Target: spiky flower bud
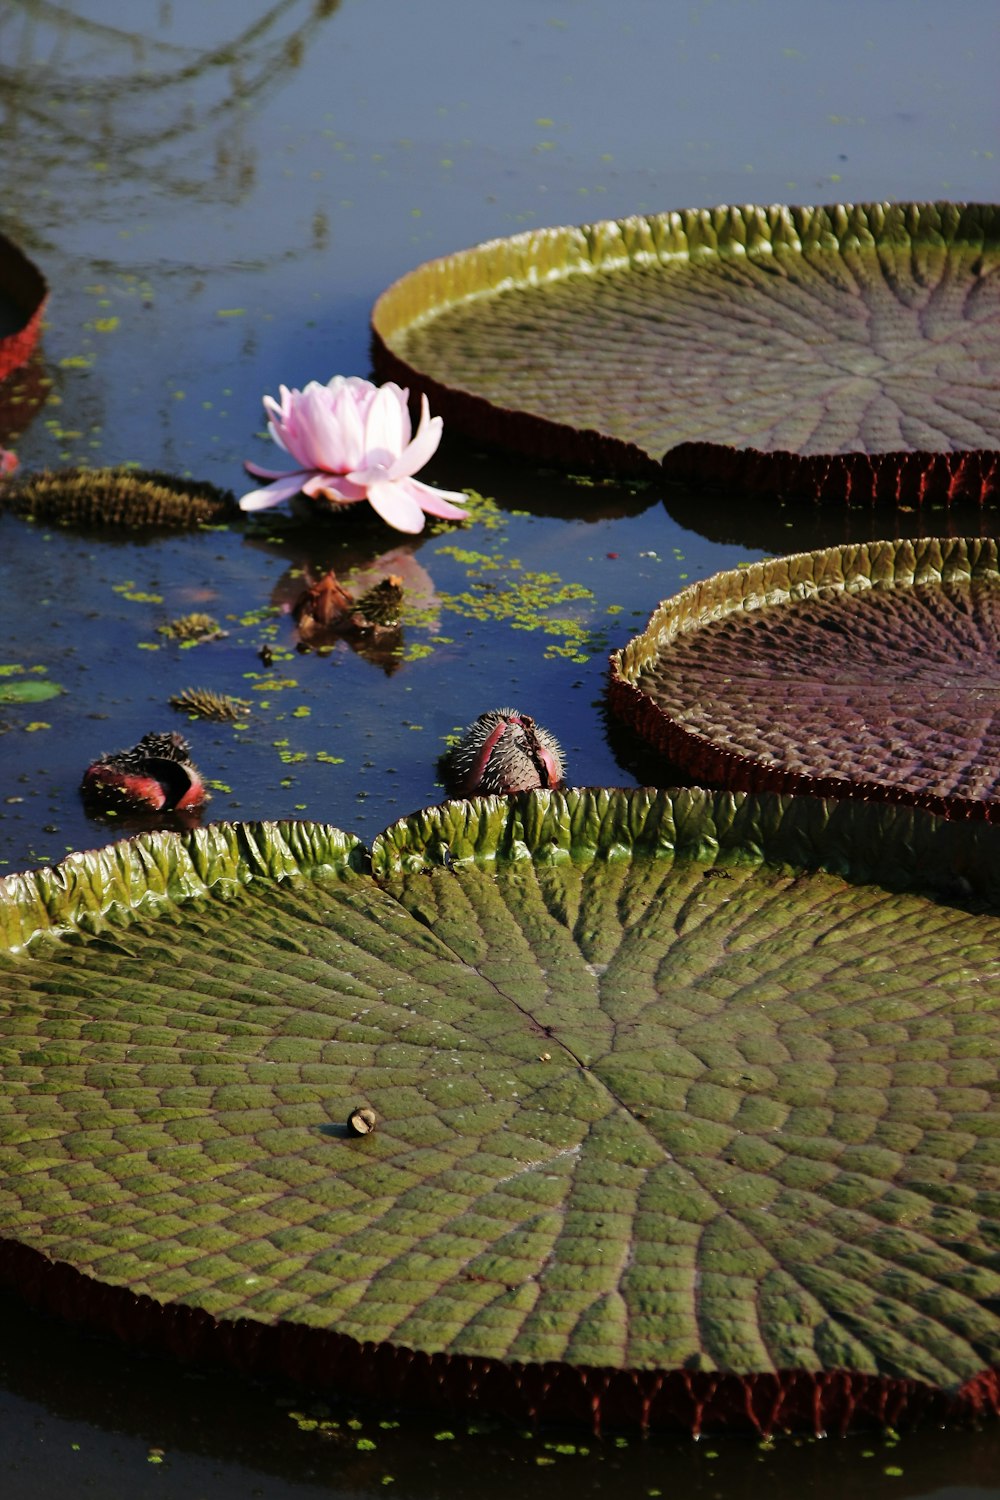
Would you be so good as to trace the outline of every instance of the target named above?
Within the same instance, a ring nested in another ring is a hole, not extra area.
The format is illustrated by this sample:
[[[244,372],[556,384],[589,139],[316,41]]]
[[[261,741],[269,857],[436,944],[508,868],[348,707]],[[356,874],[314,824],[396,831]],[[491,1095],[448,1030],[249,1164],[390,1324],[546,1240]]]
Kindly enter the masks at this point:
[[[449,784],[457,795],[504,794],[559,786],[563,783],[564,769],[562,751],[556,739],[529,716],[509,707],[484,712],[468,727],[446,763]]]
[[[81,790],[90,799],[107,805],[152,810],[187,810],[200,807],[209,797],[199,772],[192,762],[190,746],[181,733],[148,733],[134,747],[100,756],[84,773]]]

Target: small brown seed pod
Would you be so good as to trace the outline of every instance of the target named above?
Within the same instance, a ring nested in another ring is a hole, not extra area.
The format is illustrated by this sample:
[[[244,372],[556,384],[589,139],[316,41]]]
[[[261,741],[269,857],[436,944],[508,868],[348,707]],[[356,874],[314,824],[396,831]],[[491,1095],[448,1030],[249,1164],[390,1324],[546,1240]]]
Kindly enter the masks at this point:
[[[377,1117],[375,1111],[368,1107],[358,1106],[350,1115],[347,1123],[350,1130],[353,1134],[362,1136],[374,1131],[377,1123]]]
[[[563,755],[557,740],[528,716],[510,707],[484,712],[467,729],[446,762],[449,785],[457,795],[504,794],[561,786],[564,775]]]

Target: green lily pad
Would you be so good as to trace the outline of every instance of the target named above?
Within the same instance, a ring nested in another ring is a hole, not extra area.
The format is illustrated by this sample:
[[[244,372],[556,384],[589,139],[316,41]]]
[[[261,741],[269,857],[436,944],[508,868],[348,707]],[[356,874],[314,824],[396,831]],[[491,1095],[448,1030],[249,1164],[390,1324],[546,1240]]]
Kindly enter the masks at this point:
[[[0,680],[0,703],[36,703],[46,701],[63,693],[64,689],[58,684],[44,678],[35,677],[11,681],[7,680]]]
[[[1000,829],[957,825],[909,808],[692,792],[552,792],[445,805],[404,820],[374,842],[370,874],[357,841],[316,824],[220,825],[185,835],[148,835],[0,884],[0,1200],[4,1230],[0,1275],[42,1300],[127,1332],[174,1329],[173,1346],[230,1352],[358,1390],[428,1394],[429,1386],[509,1408],[687,1423],[822,1424],[880,1412],[884,1420],[939,1395],[940,1411],[998,1408],[1000,1123],[996,1113],[1000,914]],[[359,1136],[346,1123],[360,1106],[374,1111],[375,1129]]]
[[[1000,473],[1000,421],[992,394],[1000,377],[1000,209],[992,205],[878,203],[821,207],[724,206],[522,233],[427,263],[401,279],[378,300],[372,316],[379,374],[426,391],[436,412],[476,435],[552,460],[642,472],[663,469],[670,478],[720,480],[773,492],[780,489],[851,501],[986,498],[996,490]]]
[[[993,539],[933,538],[832,547],[727,571],[691,586],[658,606],[644,632],[611,658],[610,709],[662,754],[667,782],[681,771],[698,780],[732,788],[899,800],[955,816],[994,819],[1000,811],[1000,683],[996,677],[1000,634],[1000,555]]]

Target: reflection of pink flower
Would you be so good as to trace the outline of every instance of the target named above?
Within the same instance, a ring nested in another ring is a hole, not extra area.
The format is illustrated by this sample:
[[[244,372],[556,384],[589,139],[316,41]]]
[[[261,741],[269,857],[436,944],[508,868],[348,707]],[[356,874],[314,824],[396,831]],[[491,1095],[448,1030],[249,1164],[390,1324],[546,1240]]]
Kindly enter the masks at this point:
[[[17,469],[19,464],[18,456],[15,453],[0,446],[0,476],[12,475]]]
[[[335,376],[326,386],[311,381],[303,391],[280,386],[280,404],[268,395],[264,397],[270,435],[299,465],[290,472],[270,471],[247,461],[247,472],[273,482],[242,497],[239,506],[248,511],[269,507],[301,491],[313,499],[321,498],[336,506],[367,499],[384,520],[401,531],[416,533],[423,529],[425,513],[455,520],[465,519],[465,513],[449,502],[466,500],[461,493],[435,489],[411,477],[437,450],[443,425],[441,417],[430,418],[426,396],[422,397],[420,425],[414,437],[407,405],[408,392],[391,382],[379,387],[358,377]]]

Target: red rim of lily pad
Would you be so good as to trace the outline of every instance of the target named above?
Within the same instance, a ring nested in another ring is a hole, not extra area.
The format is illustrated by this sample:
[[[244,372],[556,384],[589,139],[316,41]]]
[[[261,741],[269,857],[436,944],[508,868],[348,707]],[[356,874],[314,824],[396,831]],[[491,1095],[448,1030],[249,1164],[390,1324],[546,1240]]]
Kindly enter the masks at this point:
[[[840,546],[776,559],[721,573],[691,586],[659,605],[644,632],[610,657],[609,710],[664,757],[667,781],[681,772],[708,784],[735,790],[788,792],[904,803],[954,817],[1000,821],[1000,759],[994,759],[993,740],[1000,727],[1000,693],[996,689],[997,640],[992,623],[1000,627],[1000,557],[995,539],[933,538]]]
[[[401,278],[377,300],[372,314],[373,361],[380,376],[426,392],[435,411],[471,435],[548,461],[854,503],[986,500],[1000,487],[1000,451],[995,406],[985,395],[997,383],[997,320],[988,310],[1000,278],[1000,207],[943,203],[725,206],[527,232],[427,262]]]
[[[13,304],[21,318],[20,326],[0,339],[0,379],[4,378],[27,362],[37,343],[49,288],[42,273],[20,248],[4,236],[0,234],[0,291]]]

